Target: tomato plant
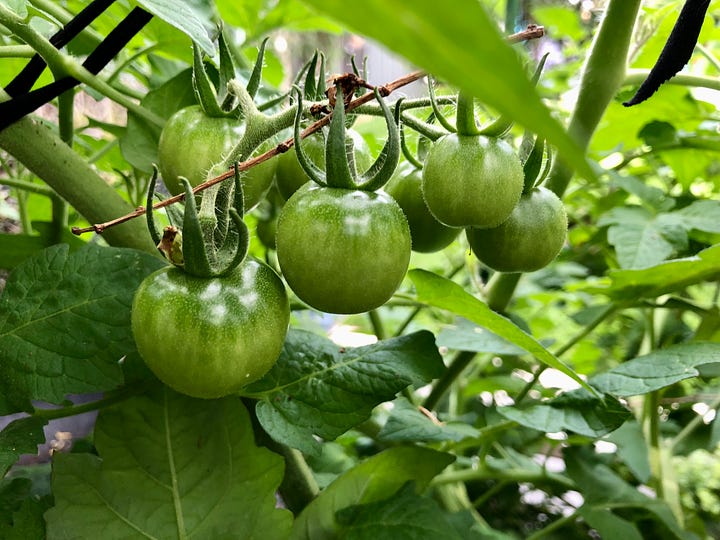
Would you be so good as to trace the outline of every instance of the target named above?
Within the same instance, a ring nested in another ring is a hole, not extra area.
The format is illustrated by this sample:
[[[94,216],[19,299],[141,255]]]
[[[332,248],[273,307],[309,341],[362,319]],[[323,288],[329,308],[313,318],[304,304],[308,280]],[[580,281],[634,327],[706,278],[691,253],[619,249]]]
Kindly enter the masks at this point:
[[[289,319],[288,299],[282,281],[268,266],[253,260],[247,260],[228,275],[208,279],[188,275],[179,269],[166,267],[148,276],[139,287],[132,306],[132,326],[139,353],[156,376],[171,388],[194,397],[217,398],[233,393],[264,375],[277,361],[285,336]]]
[[[331,313],[357,313],[371,310],[385,303],[392,295],[404,277],[408,264],[411,240],[406,218],[397,203],[386,193],[307,186],[292,196],[283,209],[278,221],[276,239],[279,263],[291,289],[304,301],[317,309]]]
[[[484,538],[720,538],[720,491],[716,467],[720,454],[720,293],[720,169],[717,67],[720,7],[707,1],[663,0],[453,0],[450,10],[428,1],[347,3],[336,0],[78,1],[15,0],[0,3],[0,321],[0,538],[262,538],[267,540],[400,537],[480,540]],[[269,190],[252,211],[252,178],[264,164],[295,157],[310,181],[286,199]],[[155,193],[154,165],[169,160],[200,172],[170,188],[178,195]],[[423,194],[449,236],[468,230],[449,244],[413,225]],[[193,106],[199,119],[223,122],[199,137],[186,124],[168,139],[177,112]],[[428,143],[433,145],[420,191],[416,172],[409,183],[397,165],[400,152],[419,169]],[[353,124],[377,158],[364,164],[359,143],[350,161],[344,133]],[[408,64],[405,72],[387,76],[396,61]],[[225,124],[238,128],[226,143]],[[314,140],[325,145],[313,160]]]
[[[207,179],[208,172],[213,166],[222,161],[238,142],[245,131],[245,125],[233,118],[223,117],[212,117],[205,114],[199,105],[182,108],[170,117],[165,125],[160,136],[158,147],[159,157],[159,167],[164,183],[171,194],[175,195],[183,191],[179,177],[186,177],[194,187]],[[243,177],[245,202],[246,208],[252,208],[258,204],[271,186],[278,160],[269,160],[247,172]]]
[[[469,244],[477,258],[492,269],[502,272],[532,272],[545,267],[556,257],[565,242],[567,229],[567,216],[563,204],[555,194],[545,188],[538,187],[523,195],[507,220],[497,227],[489,229],[467,229],[466,233]]]

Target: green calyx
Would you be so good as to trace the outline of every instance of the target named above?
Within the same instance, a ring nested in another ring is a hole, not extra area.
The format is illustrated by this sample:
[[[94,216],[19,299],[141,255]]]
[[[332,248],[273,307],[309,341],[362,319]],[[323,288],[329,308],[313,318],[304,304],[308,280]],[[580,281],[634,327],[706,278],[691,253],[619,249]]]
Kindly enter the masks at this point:
[[[185,190],[185,205],[182,220],[182,230],[178,231],[175,227],[167,227],[161,237],[156,227],[153,215],[153,201],[157,172],[154,173],[149,186],[146,208],[146,217],[149,230],[160,252],[173,264],[191,275],[204,278],[217,277],[227,274],[237,267],[246,257],[249,244],[249,232],[243,220],[244,208],[242,184],[239,170],[236,164],[233,183],[225,182],[203,191],[200,211],[198,211],[192,187],[187,179],[180,178]]]
[[[383,112],[388,131],[388,138],[379,156],[366,172],[359,174],[355,169],[352,147],[348,147],[346,136],[346,117],[342,89],[337,86],[336,99],[325,147],[326,168],[325,172],[312,162],[303,149],[301,131],[302,107],[299,106],[296,113],[294,133],[295,145],[298,161],[305,172],[313,181],[322,186],[357,190],[374,191],[382,187],[391,177],[398,163],[401,150],[400,135],[396,120],[376,88],[374,92]],[[300,90],[296,90],[298,103],[301,103]]]
[[[235,80],[235,65],[226,40],[221,30],[218,38],[219,56],[220,60],[217,70],[217,88],[213,82],[206,67],[206,61],[200,48],[194,42],[193,47],[193,89],[197,100],[206,115],[213,117],[237,117],[243,114],[242,103],[238,102],[237,96],[228,90],[228,83]],[[258,55],[245,90],[252,99],[257,94],[262,76],[262,69],[266,45],[268,37],[260,45]]]

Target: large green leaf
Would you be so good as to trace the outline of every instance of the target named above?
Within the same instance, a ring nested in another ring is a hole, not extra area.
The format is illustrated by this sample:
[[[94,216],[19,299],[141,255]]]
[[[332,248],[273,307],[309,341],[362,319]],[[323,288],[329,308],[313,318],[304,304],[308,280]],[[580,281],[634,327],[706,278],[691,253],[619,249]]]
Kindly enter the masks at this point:
[[[579,389],[561,395],[553,400],[515,407],[514,406],[500,407],[496,410],[506,418],[528,427],[549,433],[564,431],[570,431],[593,438],[600,437],[620,427],[631,415],[630,411],[611,396],[605,396],[603,400],[590,395],[585,390]]]
[[[57,242],[53,225],[48,222],[33,222],[33,228],[40,234],[0,234],[0,268],[10,270],[14,268],[26,259],[42,250]],[[61,232],[61,241],[69,245],[71,251],[86,245],[84,241],[77,236],[72,234],[68,228]]]
[[[623,397],[643,394],[660,389],[685,379],[697,376],[699,372],[696,368],[702,365],[720,362],[720,343],[705,343],[689,342],[658,350],[624,363],[604,373],[595,376],[590,379],[591,384],[604,392]]]
[[[93,538],[192,538],[196,539],[241,538],[286,539],[291,523],[289,511],[276,508],[275,492],[283,475],[283,460],[266,449],[256,447],[249,416],[240,399],[203,400],[190,398],[161,387],[100,413],[95,430],[95,443],[99,456],[91,454],[57,454],[53,466],[53,491],[56,505],[46,514],[48,539]]]
[[[431,73],[463,89],[556,145],[561,155],[587,177],[594,177],[582,152],[544,106],[524,70],[515,51],[504,41],[496,26],[488,16],[482,3],[475,0],[454,0],[448,9],[441,9],[435,0],[417,0],[410,2],[390,2],[382,0],[366,0],[360,9],[348,9],[347,3],[342,0],[303,0],[308,4],[336,19],[351,29],[374,39]]]
[[[392,442],[447,441],[459,441],[466,438],[479,436],[478,430],[464,422],[442,423],[433,421],[405,398],[398,398],[393,403],[393,408],[386,422],[378,434],[378,440]]]
[[[631,269],[612,271],[609,274],[610,281],[603,287],[593,286],[587,287],[587,291],[593,293],[600,293],[619,300],[635,299],[647,297],[653,298],[667,293],[676,291],[697,283],[716,280],[720,277],[720,243],[700,252],[695,256],[665,262],[649,268],[637,270]]]
[[[367,504],[386,499],[389,493],[396,492],[409,481],[414,481],[417,490],[425,489],[430,480],[454,460],[452,456],[421,447],[408,446],[388,449],[372,457],[346,472],[337,479],[305,508],[293,525],[291,540],[329,540],[339,538],[340,527],[336,520],[336,512],[354,505]]]
[[[366,420],[375,406],[395,397],[396,393],[411,384],[425,384],[443,374],[444,366],[431,333],[424,331],[379,342],[373,345],[355,348],[340,347],[325,338],[305,331],[290,330],[278,362],[262,380],[248,387],[246,394],[261,398],[256,407],[257,417],[264,428],[275,440],[313,455],[319,455],[321,446],[312,435],[317,435],[330,441],[354,426]]]
[[[135,349],[130,324],[130,308],[135,290],[144,277],[165,264],[160,258],[131,249],[107,248],[90,245],[69,255],[67,245],[57,245],[43,251],[16,268],[9,278],[0,301],[0,392],[9,404],[19,410],[30,410],[30,399],[61,403],[67,394],[107,390],[122,384],[123,378],[118,360]]]
[[[568,366],[546,349],[535,339],[506,318],[492,311],[486,304],[465,291],[462,287],[452,281],[427,271],[419,269],[409,271],[409,276],[415,285],[419,301],[438,308],[444,309],[469,320],[485,328],[533,355],[543,363],[566,374],[590,391],[594,392],[580,376]]]

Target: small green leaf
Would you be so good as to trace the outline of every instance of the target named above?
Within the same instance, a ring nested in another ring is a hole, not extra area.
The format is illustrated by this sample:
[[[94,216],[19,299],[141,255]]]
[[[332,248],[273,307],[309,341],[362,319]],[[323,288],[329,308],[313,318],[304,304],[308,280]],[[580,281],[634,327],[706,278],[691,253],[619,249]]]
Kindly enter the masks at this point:
[[[624,363],[604,373],[592,377],[589,382],[597,389],[621,397],[645,394],[665,387],[685,379],[698,376],[697,366],[713,363],[720,361],[720,343],[713,343],[691,342],[677,345],[655,351]]]
[[[136,250],[89,245],[69,255],[67,245],[58,245],[47,249],[18,266],[9,278],[0,302],[0,392],[15,410],[30,410],[30,400],[41,400],[60,404],[67,394],[100,391],[115,388],[124,381],[118,360],[135,349],[130,324],[130,308],[135,290],[144,277],[165,264],[160,258]]]
[[[509,320],[493,311],[483,302],[466,292],[463,288],[452,281],[427,271],[419,269],[409,271],[409,276],[415,285],[419,301],[438,308],[444,309],[469,320],[481,326],[523,349],[550,367],[554,368],[569,376],[589,391],[594,392],[581,377],[568,366],[543,347],[540,343]]]
[[[412,384],[425,384],[443,374],[444,367],[431,333],[424,331],[379,342],[373,345],[355,348],[339,347],[327,339],[305,331],[291,330],[288,334],[280,359],[267,376],[246,389],[248,394],[261,398],[256,408],[259,421],[273,439],[312,455],[319,455],[321,445],[313,438],[314,434],[330,441],[368,418],[373,408],[380,403],[394,398],[397,392]]]
[[[368,459],[340,476],[314,500],[309,504],[296,520],[292,529],[291,540],[329,540],[339,538],[340,528],[335,516],[338,511],[353,505],[368,504],[386,499],[388,494],[396,491],[409,481],[414,481],[417,490],[421,491],[427,486],[430,480],[454,460],[453,456],[417,446],[406,446],[388,449]]]
[[[593,286],[585,288],[587,292],[605,294],[610,297],[620,300],[643,298],[647,297],[652,298],[671,292],[676,291],[697,283],[716,280],[720,277],[720,245],[716,245],[699,252],[696,256],[665,262],[649,268],[640,270],[633,269],[614,271],[609,272],[610,282],[604,287]]]
[[[605,396],[602,400],[590,395],[583,388],[563,394],[552,400],[516,407],[512,406],[504,407],[498,407],[497,411],[504,417],[527,427],[550,433],[565,431],[570,431],[589,437],[595,438],[600,437],[620,427],[631,415],[630,411],[611,396]]]
[[[37,446],[45,442],[45,437],[43,429],[47,422],[37,417],[25,417],[13,421],[6,426],[0,433],[0,477],[4,476],[12,465],[17,461],[21,454],[26,454],[37,455]]]
[[[286,539],[291,523],[291,514],[286,510],[276,509],[275,493],[283,475],[283,460],[266,449],[256,447],[249,415],[239,398],[211,400],[194,399],[173,392],[165,387],[159,387],[146,395],[133,398],[115,407],[100,412],[95,431],[95,443],[99,456],[88,454],[57,454],[53,461],[53,492],[56,506],[46,513],[48,540],[71,538],[208,538],[243,538]]]
[[[138,3],[149,12],[186,34],[193,42],[197,42],[204,52],[211,56],[215,55],[215,49],[213,44],[208,35],[205,25],[210,25],[211,21],[204,20],[203,11],[194,7],[192,2],[178,2],[171,0],[138,0]]]
[[[438,347],[446,347],[450,349],[461,350],[502,355],[517,355],[526,354],[525,350],[503,338],[498,336],[484,328],[475,325],[461,318],[456,324],[443,328],[438,334],[436,339]]]
[[[336,515],[340,527],[340,537],[346,540],[395,540],[401,538],[405,540],[426,540],[430,538],[441,538],[445,540],[463,540],[466,536],[460,536],[451,526],[447,519],[446,514],[433,499],[417,495],[413,483],[409,481],[406,485],[386,499],[362,505],[355,505],[339,510]]]
[[[590,527],[596,530],[602,538],[621,538],[624,540],[642,540],[642,537],[637,527],[630,522],[616,515],[609,510],[585,505],[578,512]]]
[[[392,402],[394,406],[387,421],[378,434],[378,439],[382,441],[395,442],[442,441],[459,441],[468,437],[477,437],[479,434],[478,430],[462,422],[458,422],[446,424],[432,421],[429,417],[422,413],[405,398],[399,398]]]
[[[650,479],[651,472],[648,451],[648,446],[644,437],[641,424],[633,419],[626,422],[619,428],[609,435],[606,440],[613,443],[617,446],[617,457],[627,465],[639,481],[645,483]]]
[[[710,233],[720,233],[720,201],[714,200],[699,200],[675,212],[674,215],[681,218],[681,223],[689,230],[697,230]]]

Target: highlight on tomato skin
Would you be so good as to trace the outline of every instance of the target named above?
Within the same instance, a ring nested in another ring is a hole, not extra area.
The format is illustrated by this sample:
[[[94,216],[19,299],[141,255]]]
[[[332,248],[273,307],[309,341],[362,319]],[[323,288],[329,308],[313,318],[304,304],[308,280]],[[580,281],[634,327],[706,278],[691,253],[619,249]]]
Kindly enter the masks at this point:
[[[467,136],[455,134],[449,134],[435,141],[427,154],[423,170],[422,190],[429,210],[438,221],[449,227],[465,227],[488,228],[496,227],[507,219],[520,198],[524,185],[524,176],[522,164],[512,147],[502,140],[476,135]]]
[[[177,391],[198,398],[218,398],[232,394],[263,376],[276,362],[279,357],[288,328],[290,312],[288,297],[282,280],[270,267],[254,259],[248,258],[228,275],[212,278],[194,277],[175,267],[163,268],[147,277],[138,288],[133,303],[131,317],[132,329],[139,353],[152,372],[165,384]]]
[[[509,218],[498,227],[490,229],[467,228],[466,233],[467,239],[474,254],[483,264],[497,271],[511,273],[535,271],[545,267],[556,258],[565,243],[568,224],[567,215],[563,204],[553,192],[543,187],[539,187],[522,196]]]
[[[361,313],[377,308],[389,300],[404,278],[410,260],[411,240],[407,219],[394,199],[382,191],[375,192],[337,188],[323,188],[313,184],[301,188],[287,202],[280,215],[277,226],[276,244],[279,266],[288,285],[301,300],[314,308],[324,312],[342,314]]]

